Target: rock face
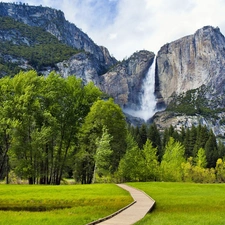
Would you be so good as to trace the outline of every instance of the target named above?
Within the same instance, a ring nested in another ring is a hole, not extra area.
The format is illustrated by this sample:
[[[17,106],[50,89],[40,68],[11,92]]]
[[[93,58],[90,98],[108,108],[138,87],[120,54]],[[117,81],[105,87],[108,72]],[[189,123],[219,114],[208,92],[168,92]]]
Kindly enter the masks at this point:
[[[163,46],[158,53],[156,65],[156,85],[155,87],[159,105],[163,105],[167,107],[166,111],[157,113],[154,118],[154,122],[158,125],[159,128],[164,128],[172,125],[179,130],[180,126],[189,127],[193,124],[202,124],[213,130],[215,134],[221,137],[224,137],[225,125],[224,121],[225,97],[225,38],[220,32],[219,28],[214,28],[210,26],[201,28],[193,35],[188,36]]]
[[[140,101],[141,88],[143,79],[146,75],[149,68],[153,62],[154,57],[154,53],[147,51],[143,50],[135,53],[129,58],[118,64],[108,72],[100,77],[100,88],[109,95],[114,98],[115,102],[119,104],[122,108],[128,108],[136,110],[139,105]]]
[[[167,111],[163,111],[165,112],[160,112],[156,113],[153,119],[156,124],[161,131],[165,130],[165,128],[168,128],[172,125],[176,130],[181,131],[181,127],[190,128],[192,127],[192,125],[196,126],[200,125],[205,126],[209,129],[213,129],[212,130],[216,136],[223,140],[224,140],[225,128],[225,124],[221,122],[220,118],[224,118],[225,114],[225,112],[219,113],[217,118],[213,118],[211,117],[209,118],[202,115],[191,115],[193,116],[173,112]]]
[[[35,26],[40,27],[57,37],[61,41],[66,44],[80,50],[92,53],[96,59],[95,61],[98,62],[98,67],[102,68],[100,74],[106,73],[107,69],[116,63],[115,58],[111,57],[107,49],[99,46],[94,43],[89,37],[73,24],[67,21],[62,11],[46,7],[38,6],[29,6],[26,4],[22,4],[0,3],[0,16],[8,16],[13,18],[17,21],[19,21],[31,26]]]
[[[193,35],[188,36],[163,46],[158,53],[156,65],[156,93],[159,100],[167,105],[173,99],[172,95],[178,95],[192,89],[195,89],[205,85],[210,88],[212,93],[220,94],[224,91],[223,87],[225,83],[225,43],[225,38],[220,32],[219,28],[215,28],[209,26],[201,28]]]
[[[101,73],[102,68],[100,67],[99,66],[98,62],[94,56],[92,54],[83,52],[77,54],[73,56],[68,60],[62,61],[64,62],[57,63],[58,71],[63,77],[67,77],[70,75],[74,75],[77,77],[82,79],[85,84],[86,84],[91,81],[97,86],[99,86],[99,75],[97,74]]]

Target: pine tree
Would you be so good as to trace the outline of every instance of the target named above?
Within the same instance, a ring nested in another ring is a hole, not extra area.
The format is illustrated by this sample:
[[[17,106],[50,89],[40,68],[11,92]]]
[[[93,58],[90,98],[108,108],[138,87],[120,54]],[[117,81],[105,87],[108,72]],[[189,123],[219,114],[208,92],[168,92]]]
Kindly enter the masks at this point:
[[[145,123],[140,127],[140,134],[141,142],[139,147],[141,148],[139,149],[142,149],[144,144],[146,143],[147,139],[147,127]]]
[[[207,161],[208,162],[207,167],[212,168],[210,167],[214,167],[216,166],[216,162],[219,157],[218,152],[216,138],[212,130],[210,130],[209,137],[205,145],[205,149]]]
[[[157,156],[158,154],[160,161],[161,159],[163,154],[162,151],[161,136],[159,130],[158,130],[156,125],[154,122],[149,128],[147,132],[147,136],[150,141],[151,141],[154,148],[157,148]]]

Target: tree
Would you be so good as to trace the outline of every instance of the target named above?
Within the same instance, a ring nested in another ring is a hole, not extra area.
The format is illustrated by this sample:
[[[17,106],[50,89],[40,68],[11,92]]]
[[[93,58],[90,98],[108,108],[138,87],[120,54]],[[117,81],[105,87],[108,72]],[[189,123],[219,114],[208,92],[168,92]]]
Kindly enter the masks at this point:
[[[111,149],[110,142],[112,139],[112,138],[109,134],[107,129],[104,126],[103,128],[102,135],[101,139],[97,138],[96,143],[97,147],[95,157],[94,155],[95,163],[93,178],[93,183],[95,183],[96,173],[101,177],[103,176],[107,176],[109,174],[110,170],[110,160],[112,153],[113,153]]]
[[[42,80],[37,76],[36,72],[30,71],[31,72],[24,73],[22,72],[15,76],[12,81],[13,92],[13,96],[14,112],[10,119],[17,122],[14,124],[12,136],[12,143],[11,148],[15,156],[14,165],[16,173],[20,176],[29,180],[29,184],[34,184],[37,176],[37,166],[39,158],[39,151],[33,148],[33,132],[35,132],[39,125],[37,122],[36,117],[40,111],[40,106],[38,98]]]
[[[80,128],[94,101],[103,94],[93,83],[83,87],[82,81],[73,76],[71,76],[65,79],[53,72],[47,78],[39,76],[35,71],[30,71],[26,73],[22,72],[11,79],[10,101],[5,101],[5,108],[10,110],[7,111],[7,118],[11,121],[12,127],[11,131],[10,162],[12,169],[15,170],[16,174],[24,179],[28,179],[30,184],[36,183],[47,184],[60,184],[64,172],[67,165],[71,163],[77,141],[77,135]]]
[[[128,132],[126,139],[127,147],[126,152],[122,159],[120,160],[118,168],[118,176],[120,180],[120,181],[124,182],[131,181],[139,181],[141,176],[141,173],[140,168],[141,170],[140,163],[142,158],[141,151],[138,146],[137,142],[134,140],[133,136],[129,133]]]
[[[196,166],[203,168],[206,168],[207,164],[207,161],[205,151],[203,148],[200,148],[197,153],[197,155],[195,159]]]
[[[219,157],[218,152],[216,139],[215,134],[214,136],[212,129],[209,134],[209,137],[206,143],[204,148],[205,150],[207,161],[208,162],[207,167],[214,167],[216,166],[216,162]]]
[[[185,141],[185,149],[186,155],[187,157],[191,156],[195,156],[193,154],[196,141],[197,135],[197,129],[193,124],[191,128],[188,132],[187,130],[187,135]]]
[[[184,161],[181,165],[182,169],[182,175],[183,173],[182,177],[183,181],[188,182],[192,182],[193,168],[193,157],[189,157],[185,163]]]
[[[142,173],[143,180],[148,181],[154,181],[158,178],[159,172],[158,174],[159,168],[159,166],[157,154],[157,148],[154,148],[152,143],[148,138],[147,140],[144,146],[143,145],[142,157],[142,161],[143,175]]]
[[[197,128],[197,136],[196,141],[193,152],[193,156],[196,156],[197,153],[200,148],[204,148],[207,141],[209,137],[209,132],[206,126],[202,126],[200,124]]]
[[[144,122],[140,128],[139,132],[140,138],[139,148],[142,149],[144,144],[146,143],[147,139],[147,127],[145,123]]]
[[[75,173],[78,177],[82,177],[78,174],[85,174],[92,177],[81,178],[85,182],[90,182],[92,179],[94,167],[94,156],[96,153],[97,146],[96,145],[96,139],[102,137],[102,131],[103,127],[106,127],[112,139],[110,143],[113,153],[111,156],[111,173],[115,172],[118,166],[120,160],[124,154],[126,148],[126,144],[125,140],[127,131],[125,118],[120,107],[114,103],[113,99],[106,100],[108,101],[100,100],[96,101],[92,106],[89,113],[86,117],[83,125],[80,131],[79,140],[79,145],[78,147],[79,151],[85,153],[84,156],[91,160],[85,164],[88,164],[88,168],[81,165],[85,163],[85,159],[78,158],[82,161],[75,160],[77,165]],[[87,173],[81,170],[93,171],[91,173]]]
[[[12,96],[11,95],[12,89],[11,80],[8,76],[4,78],[0,79],[0,179],[3,179],[6,175],[6,183],[8,183],[9,163],[9,151],[11,143],[11,139],[12,121],[9,119],[13,112]]]
[[[216,173],[217,181],[220,182],[225,182],[225,162],[220,158],[219,158],[216,163],[216,167],[215,170],[216,168]]]
[[[151,141],[154,148],[157,148],[157,153],[159,157],[160,162],[161,160],[163,155],[161,143],[161,136],[159,130],[158,130],[156,125],[154,122],[149,128],[147,134],[148,139]]]
[[[171,136],[166,146],[164,155],[163,156],[160,167],[161,171],[162,180],[165,181],[181,181],[182,179],[182,174],[181,165],[184,161],[185,162],[184,154],[185,150],[183,145],[179,142],[174,140]]]

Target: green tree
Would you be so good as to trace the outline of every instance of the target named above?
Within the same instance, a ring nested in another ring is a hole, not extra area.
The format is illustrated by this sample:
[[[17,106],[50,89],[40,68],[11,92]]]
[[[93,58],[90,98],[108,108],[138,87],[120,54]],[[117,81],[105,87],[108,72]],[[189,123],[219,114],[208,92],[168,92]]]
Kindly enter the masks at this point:
[[[9,162],[9,152],[11,141],[12,122],[10,118],[13,112],[13,108],[14,104],[12,102],[12,94],[11,96],[12,89],[11,80],[8,76],[4,78],[0,79],[0,179],[2,179],[6,176],[6,182],[8,183]]]
[[[157,180],[159,175],[158,170],[159,172],[159,166],[157,154],[157,148],[153,147],[153,146],[152,142],[148,139],[147,140],[144,146],[143,145],[142,158],[142,166],[143,174],[141,174],[143,178],[143,180],[148,181],[153,181]]]
[[[214,136],[212,129],[209,134],[209,137],[206,143],[204,148],[205,150],[207,161],[208,162],[207,167],[214,167],[216,166],[216,162],[219,157],[217,146],[217,143],[215,135]]]
[[[193,153],[194,155],[194,149],[197,138],[197,129],[193,124],[191,128],[188,132],[187,130],[187,135],[185,141],[185,149],[186,155],[187,157],[194,156]]]
[[[197,153],[197,155],[195,159],[196,166],[203,168],[206,168],[207,164],[207,161],[205,151],[203,148],[200,148]]]
[[[207,141],[209,137],[209,132],[206,126],[201,126],[200,124],[197,128],[197,134],[196,141],[193,152],[193,156],[195,156],[200,148],[204,148]]]
[[[186,182],[192,182],[193,180],[192,181],[193,171],[193,157],[189,157],[186,162],[184,162],[181,164],[183,181]]]
[[[76,160],[76,165],[77,163],[75,174],[77,174],[77,178],[81,179],[81,183],[87,183],[91,182],[94,168],[94,156],[96,153],[97,146],[96,145],[96,139],[102,137],[102,130],[104,126],[107,128],[108,132],[112,138],[110,143],[113,153],[111,157],[111,173],[115,172],[118,166],[120,160],[125,153],[126,146],[126,142],[125,140],[127,131],[125,118],[120,107],[113,102],[113,99],[106,100],[108,101],[100,100],[96,101],[92,106],[85,120],[80,132],[79,141],[79,145],[78,147],[80,152],[83,152],[85,157],[82,159]],[[88,173],[82,170],[92,171],[92,173]],[[89,165],[87,166],[84,169],[83,164]],[[82,173],[85,177],[81,178]],[[85,158],[88,160],[85,164]]]
[[[159,131],[155,123],[154,123],[152,124],[151,124],[147,132],[147,136],[150,141],[151,141],[154,148],[157,148],[157,154],[158,156],[160,161],[161,161],[163,154],[162,149],[161,136]]]
[[[182,170],[181,166],[183,162],[185,162],[184,154],[185,150],[183,145],[179,142],[174,140],[171,136],[166,146],[164,155],[163,156],[160,167],[161,171],[161,176],[163,181],[181,181],[182,179]]]
[[[139,148],[142,149],[144,144],[146,143],[147,139],[147,127],[145,123],[143,123],[140,128],[139,132],[140,138]]]
[[[104,126],[103,128],[102,135],[103,136],[99,139],[98,137],[96,141],[97,150],[96,148],[96,153],[94,157],[95,160],[95,164],[93,178],[93,183],[95,183],[96,173],[100,176],[100,177],[109,175],[110,171],[111,157],[112,153],[113,153],[111,149],[110,142],[112,139],[107,130]]]
[[[225,182],[225,162],[220,158],[219,158],[216,163],[216,169],[215,167],[216,171],[216,177],[218,182]]]
[[[60,184],[64,172],[66,167],[71,164],[77,139],[78,131],[90,109],[90,107],[102,94],[100,90],[91,84],[84,87],[81,80],[71,76],[65,79],[53,72],[46,78],[37,75],[36,71],[30,71],[26,73],[22,72],[11,79],[11,88],[10,92],[11,98],[6,102],[4,107],[7,111],[8,118],[12,125],[11,133],[10,160],[11,166],[15,171],[18,176],[28,179],[30,184],[36,183],[47,184]]]
[[[13,78],[12,82],[14,94],[13,98],[14,110],[13,118],[10,119],[17,121],[15,122],[12,137],[12,144],[11,148],[17,160],[14,161],[15,171],[16,169],[17,174],[24,178],[28,179],[30,184],[34,184],[37,177],[37,171],[39,156],[38,158],[39,152],[32,147],[33,139],[33,132],[35,132],[38,127],[36,116],[40,110],[40,106],[38,98],[39,94],[39,90],[41,86],[41,80],[34,71],[31,71],[26,74],[22,72]]]
[[[126,152],[122,159],[120,160],[118,168],[118,175],[120,182],[135,181],[139,181],[141,176],[140,165],[140,163],[142,159],[142,155],[141,151],[138,146],[137,142],[134,140],[133,136],[129,133],[128,132],[126,139],[127,147]]]

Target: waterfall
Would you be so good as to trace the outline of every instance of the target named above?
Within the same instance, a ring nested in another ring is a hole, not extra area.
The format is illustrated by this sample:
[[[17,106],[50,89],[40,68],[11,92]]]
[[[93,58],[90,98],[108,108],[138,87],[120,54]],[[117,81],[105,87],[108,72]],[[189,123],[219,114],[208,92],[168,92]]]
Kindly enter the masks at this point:
[[[155,88],[155,58],[154,60],[146,75],[145,79],[143,81],[142,90],[141,88],[140,104],[139,110],[125,109],[123,111],[135,117],[138,117],[143,119],[146,121],[152,117],[156,111],[155,112],[156,103],[156,99],[154,94]]]
[[[150,68],[149,69],[147,74],[143,82],[142,91],[143,94],[142,95],[140,101],[140,117],[144,119],[146,121],[153,116],[155,112],[156,103],[155,94],[154,96],[155,86],[155,58]]]

